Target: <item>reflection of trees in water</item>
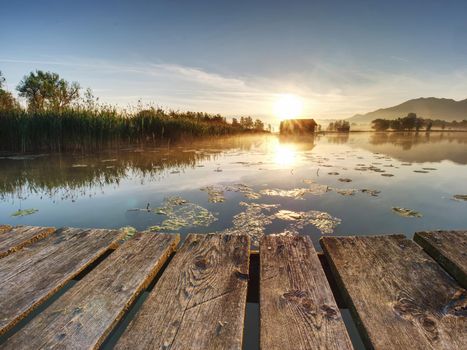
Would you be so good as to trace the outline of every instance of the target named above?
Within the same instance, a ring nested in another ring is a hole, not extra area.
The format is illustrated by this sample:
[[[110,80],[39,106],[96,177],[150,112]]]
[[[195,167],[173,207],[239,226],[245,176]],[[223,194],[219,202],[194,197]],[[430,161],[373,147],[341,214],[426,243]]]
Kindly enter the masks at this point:
[[[379,152],[405,162],[439,162],[444,160],[448,160],[460,164],[467,164],[467,154],[466,150],[467,138],[467,133],[459,132],[440,132],[423,133],[371,133],[367,142],[357,143],[354,145],[374,152]]]
[[[32,193],[48,197],[57,197],[72,200],[77,197],[98,195],[105,186],[113,185],[118,186],[122,180],[134,177],[140,178],[144,181],[158,181],[175,169],[182,171],[187,168],[195,168],[201,161],[213,160],[222,152],[230,149],[243,150],[250,150],[262,138],[254,137],[231,137],[225,138],[208,139],[188,145],[178,145],[166,148],[140,149],[126,149],[87,155],[55,154],[37,157],[27,157],[12,159],[0,159],[0,198],[3,200],[9,197],[23,199]]]
[[[282,146],[288,146],[288,145],[292,146],[295,150],[300,151],[310,151],[314,148],[315,144],[315,135],[311,134],[307,135],[279,135],[279,141]]]
[[[326,139],[329,143],[336,144],[344,144],[348,142],[349,140],[350,134],[348,133],[338,133],[334,134],[326,134]]]
[[[373,133],[370,138],[370,143],[374,145],[381,145],[389,143],[393,145],[401,147],[404,150],[410,150],[414,146],[419,144],[448,142],[449,143],[454,142],[462,144],[467,143],[467,138],[465,134],[459,133],[416,133],[411,132],[407,133]]]

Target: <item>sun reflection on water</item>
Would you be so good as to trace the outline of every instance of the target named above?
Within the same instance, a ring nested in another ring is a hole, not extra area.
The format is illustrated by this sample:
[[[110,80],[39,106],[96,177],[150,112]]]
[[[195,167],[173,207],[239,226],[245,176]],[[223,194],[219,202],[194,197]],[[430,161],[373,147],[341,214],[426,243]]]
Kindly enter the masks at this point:
[[[275,145],[274,156],[274,162],[278,165],[285,166],[289,166],[295,164],[297,159],[297,152],[294,146],[293,145],[287,144],[287,145],[279,143]]]

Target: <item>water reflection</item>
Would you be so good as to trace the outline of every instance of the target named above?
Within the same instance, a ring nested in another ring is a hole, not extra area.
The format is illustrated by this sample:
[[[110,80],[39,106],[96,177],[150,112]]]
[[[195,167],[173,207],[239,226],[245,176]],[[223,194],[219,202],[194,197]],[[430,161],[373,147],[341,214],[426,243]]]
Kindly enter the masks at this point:
[[[430,133],[371,133],[369,143],[358,145],[373,152],[378,151],[387,155],[401,160],[415,162],[436,162],[444,160],[450,160],[459,164],[467,164],[467,133],[463,132],[434,132]]]
[[[464,215],[467,203],[454,195],[467,195],[467,133],[404,134],[400,133],[349,133],[294,138],[273,136],[230,137],[162,148],[125,149],[88,155],[72,154],[7,157],[0,158],[0,223],[88,227],[113,227],[132,226],[138,229],[153,227],[177,229],[183,235],[192,232],[227,232],[241,229],[258,235],[288,231],[310,235],[318,248],[318,238],[325,234],[369,234],[401,232],[411,234],[417,230],[465,228]],[[171,215],[162,209],[169,198],[180,198],[186,207],[176,207]],[[402,208],[420,213],[417,217],[404,217],[394,212],[393,208]],[[11,217],[17,209],[39,209],[34,214],[22,217]],[[180,208],[194,213],[190,220],[177,214]],[[152,210],[130,210],[147,207]]]

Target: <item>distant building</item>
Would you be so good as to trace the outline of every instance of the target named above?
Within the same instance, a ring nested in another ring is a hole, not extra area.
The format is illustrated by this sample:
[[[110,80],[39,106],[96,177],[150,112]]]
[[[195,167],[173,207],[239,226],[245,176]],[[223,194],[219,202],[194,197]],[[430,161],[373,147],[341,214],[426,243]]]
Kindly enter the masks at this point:
[[[318,124],[316,123],[314,119],[289,119],[281,121],[280,126],[280,135],[297,134],[305,134],[314,133],[316,128]]]

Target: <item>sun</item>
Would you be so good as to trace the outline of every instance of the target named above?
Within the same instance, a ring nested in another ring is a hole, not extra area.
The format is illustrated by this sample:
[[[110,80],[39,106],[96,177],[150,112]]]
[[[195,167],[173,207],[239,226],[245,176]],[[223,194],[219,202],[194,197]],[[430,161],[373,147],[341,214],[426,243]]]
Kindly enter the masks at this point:
[[[280,120],[295,118],[302,114],[303,107],[303,103],[301,98],[295,95],[291,94],[280,94],[278,98],[274,104],[273,112],[276,117]]]

